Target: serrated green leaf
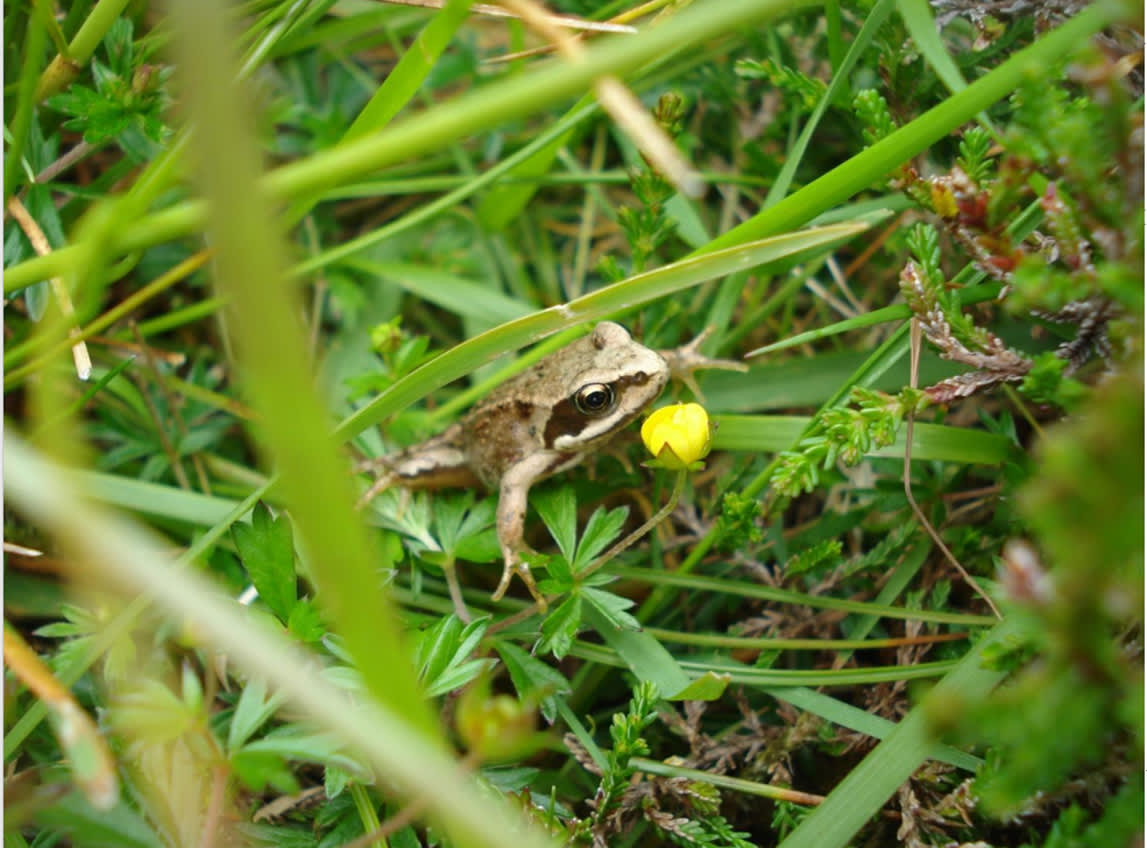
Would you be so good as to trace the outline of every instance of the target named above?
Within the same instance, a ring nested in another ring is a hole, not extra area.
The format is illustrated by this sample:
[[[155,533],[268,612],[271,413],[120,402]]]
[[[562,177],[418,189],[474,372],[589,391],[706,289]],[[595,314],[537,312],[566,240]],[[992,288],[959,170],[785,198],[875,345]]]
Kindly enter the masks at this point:
[[[251,525],[237,524],[232,527],[232,534],[244,566],[264,603],[284,623],[288,622],[297,598],[297,585],[290,523],[284,515],[273,519],[268,507],[261,502],[253,511]]]
[[[721,697],[727,688],[730,681],[730,676],[726,674],[720,674],[710,671],[695,679],[682,690],[670,696],[667,700],[676,701],[684,701],[695,700],[712,701]]]
[[[492,669],[497,663],[492,659],[475,659],[450,666],[432,681],[428,682],[426,688],[426,697],[437,697],[464,687],[485,671]]]
[[[527,702],[540,700],[543,714],[547,720],[552,721],[556,712],[552,696],[571,692],[570,682],[559,672],[509,641],[498,641],[494,646],[505,665],[520,699]]]
[[[591,515],[578,543],[574,566],[576,571],[587,566],[614,541],[624,525],[628,515],[628,507],[619,507],[607,511],[599,506]]]
[[[573,595],[568,598],[545,618],[541,628],[542,638],[538,649],[552,654],[560,660],[568,652],[581,625],[582,603],[580,595]]]
[[[251,737],[273,714],[283,700],[277,695],[268,696],[265,681],[253,677],[245,685],[235,706],[228,730],[227,747],[228,751],[235,751],[247,742]]]
[[[542,519],[561,552],[568,562],[574,562],[577,542],[576,515],[577,511],[576,496],[570,486],[563,486],[555,490],[535,495],[532,499],[533,505]]]
[[[545,593],[560,594],[569,591],[574,587],[574,579],[572,567],[565,557],[560,555],[546,557],[544,565],[550,578],[539,582],[539,589]],[[534,564],[530,563],[532,569]]]
[[[423,681],[433,681],[446,669],[454,656],[462,632],[463,624],[456,615],[451,614],[439,620],[419,636],[416,649],[415,662]]]
[[[262,738],[243,747],[240,753],[270,753],[292,760],[298,760],[324,765],[336,765],[353,774],[358,781],[370,781],[370,771],[349,753],[333,734],[313,732],[295,725],[275,729]]]
[[[292,607],[287,623],[288,630],[301,641],[308,644],[320,641],[326,632],[327,628],[318,609],[313,602],[308,599],[298,599]]]
[[[292,794],[299,791],[299,784],[284,757],[271,752],[261,752],[246,750],[239,750],[229,757],[229,765],[235,774],[246,787],[255,792],[262,792],[269,786],[283,794]]]
[[[582,587],[579,594],[614,626],[624,630],[638,631],[642,628],[640,622],[626,611],[635,604],[632,600],[598,589],[587,587]]]

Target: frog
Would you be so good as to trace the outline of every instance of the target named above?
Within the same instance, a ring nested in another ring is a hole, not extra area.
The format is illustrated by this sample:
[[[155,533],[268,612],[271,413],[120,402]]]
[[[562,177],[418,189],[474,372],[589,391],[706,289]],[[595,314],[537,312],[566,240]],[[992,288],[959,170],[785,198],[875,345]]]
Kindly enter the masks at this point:
[[[504,568],[492,598],[496,601],[504,597],[514,575],[518,575],[543,613],[548,605],[522,555],[530,550],[524,539],[528,497],[533,484],[571,468],[598,452],[656,401],[672,376],[683,381],[699,395],[692,373],[707,368],[746,370],[745,363],[709,358],[698,352],[708,330],[688,344],[673,350],[654,350],[635,340],[624,326],[603,320],[587,335],[578,338],[497,387],[442,433],[410,448],[369,461],[362,469],[377,473],[376,479],[359,501],[360,508],[386,489],[396,486],[408,489],[483,488],[498,494],[495,526]]]

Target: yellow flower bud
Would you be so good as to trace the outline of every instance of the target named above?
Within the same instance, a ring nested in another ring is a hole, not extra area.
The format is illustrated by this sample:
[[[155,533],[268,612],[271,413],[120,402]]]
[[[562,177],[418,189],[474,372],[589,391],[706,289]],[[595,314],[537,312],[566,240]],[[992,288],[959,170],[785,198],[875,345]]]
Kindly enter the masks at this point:
[[[491,695],[489,677],[481,677],[465,690],[456,703],[455,716],[455,727],[462,742],[483,761],[504,761],[527,755],[538,749],[544,740],[536,732],[536,718],[535,709],[506,694]]]
[[[671,470],[685,470],[709,454],[711,442],[711,426],[707,411],[697,403],[678,404],[655,410],[642,425],[641,434],[647,449],[654,455],[661,466]]]

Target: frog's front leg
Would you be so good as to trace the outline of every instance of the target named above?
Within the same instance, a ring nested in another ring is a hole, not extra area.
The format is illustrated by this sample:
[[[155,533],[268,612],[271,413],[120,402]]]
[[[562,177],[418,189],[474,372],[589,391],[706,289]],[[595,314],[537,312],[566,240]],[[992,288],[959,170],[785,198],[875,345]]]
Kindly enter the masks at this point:
[[[542,613],[546,611],[548,605],[544,597],[538,589],[528,564],[521,559],[521,552],[529,550],[524,540],[524,534],[529,490],[533,483],[553,472],[556,466],[562,464],[563,456],[549,451],[543,451],[519,461],[506,469],[500,480],[496,527],[505,566],[498,585],[492,596],[493,600],[500,600],[505,593],[514,574],[519,574]]]

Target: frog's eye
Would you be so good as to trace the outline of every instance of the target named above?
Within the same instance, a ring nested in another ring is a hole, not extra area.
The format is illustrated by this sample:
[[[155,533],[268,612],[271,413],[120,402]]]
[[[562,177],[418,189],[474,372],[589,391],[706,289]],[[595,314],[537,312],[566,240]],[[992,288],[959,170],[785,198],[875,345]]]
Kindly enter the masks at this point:
[[[598,383],[590,383],[577,390],[573,396],[574,405],[582,414],[592,417],[598,417],[611,411],[615,405],[615,394],[613,389],[610,385]]]

